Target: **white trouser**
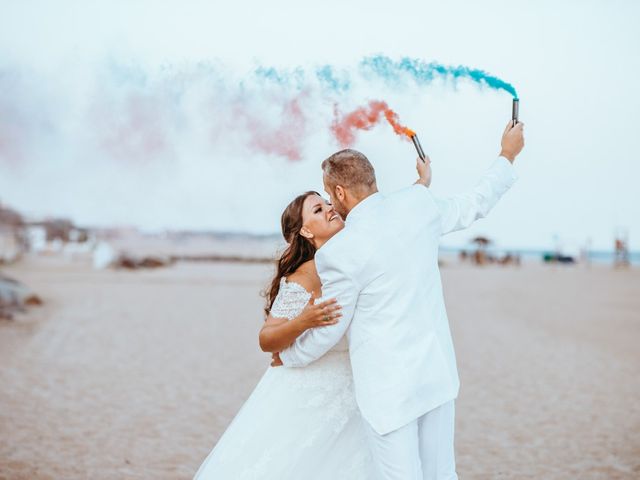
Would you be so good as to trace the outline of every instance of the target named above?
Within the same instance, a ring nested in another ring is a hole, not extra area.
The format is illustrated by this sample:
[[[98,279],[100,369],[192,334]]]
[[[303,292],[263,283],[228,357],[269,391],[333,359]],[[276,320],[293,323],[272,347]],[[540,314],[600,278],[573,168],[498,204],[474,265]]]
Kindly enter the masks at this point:
[[[380,477],[385,480],[458,480],[455,468],[454,443],[454,430],[455,414],[454,399],[419,417],[403,427],[384,435],[377,434],[366,421],[370,444]]]

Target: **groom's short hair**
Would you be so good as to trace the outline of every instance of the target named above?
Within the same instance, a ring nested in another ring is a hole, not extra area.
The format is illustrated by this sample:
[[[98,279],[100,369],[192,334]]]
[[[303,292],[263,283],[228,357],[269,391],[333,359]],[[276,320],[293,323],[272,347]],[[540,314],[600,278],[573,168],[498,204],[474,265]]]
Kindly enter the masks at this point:
[[[356,150],[350,149],[344,149],[333,154],[322,162],[322,169],[328,184],[335,189],[337,185],[359,191],[367,191],[376,185],[375,171],[372,165],[364,154]]]

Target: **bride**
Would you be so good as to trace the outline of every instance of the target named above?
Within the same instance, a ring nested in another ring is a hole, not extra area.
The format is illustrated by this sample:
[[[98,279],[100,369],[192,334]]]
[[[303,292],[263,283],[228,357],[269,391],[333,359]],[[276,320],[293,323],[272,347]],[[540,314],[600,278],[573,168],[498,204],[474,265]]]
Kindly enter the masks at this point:
[[[303,368],[269,368],[194,477],[195,480],[294,479],[370,480],[374,475],[363,423],[355,399],[347,342],[344,337],[334,348],[317,361]],[[306,192],[293,200],[284,211],[281,221],[283,234],[289,245],[279,260],[276,275],[267,294],[267,318],[260,333],[260,345],[263,350],[274,353],[283,350],[308,328],[323,328],[338,322],[340,311],[334,300],[313,303],[321,293],[321,285],[313,260],[316,250],[344,227],[344,221],[317,192]],[[274,366],[279,358],[274,355]]]

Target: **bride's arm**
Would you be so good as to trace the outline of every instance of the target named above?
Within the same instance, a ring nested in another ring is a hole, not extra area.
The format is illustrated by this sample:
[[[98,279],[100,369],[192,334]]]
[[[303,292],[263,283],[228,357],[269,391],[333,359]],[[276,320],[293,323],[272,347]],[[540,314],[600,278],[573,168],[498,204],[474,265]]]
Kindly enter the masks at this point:
[[[341,307],[337,303],[334,298],[318,304],[313,303],[315,298],[312,296],[304,310],[296,317],[291,320],[284,318],[275,318],[270,315],[267,318],[259,334],[259,340],[260,348],[266,352],[278,352],[288,347],[302,334],[308,329],[327,326],[336,324],[341,316],[340,311]]]

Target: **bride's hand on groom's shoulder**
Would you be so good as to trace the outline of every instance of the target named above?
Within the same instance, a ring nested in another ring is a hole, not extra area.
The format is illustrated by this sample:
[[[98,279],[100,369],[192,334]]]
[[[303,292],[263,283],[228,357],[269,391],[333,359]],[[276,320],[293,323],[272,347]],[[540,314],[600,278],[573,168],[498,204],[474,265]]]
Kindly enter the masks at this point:
[[[312,328],[328,326],[338,323],[340,317],[342,316],[340,312],[341,308],[336,299],[330,299],[317,304],[315,304],[316,297],[312,292],[311,298],[302,312],[296,317],[295,321],[298,322],[302,329],[306,330]]]
[[[272,367],[276,367],[284,365],[280,357],[279,352],[275,352],[273,353],[272,354],[272,360],[270,366]]]

